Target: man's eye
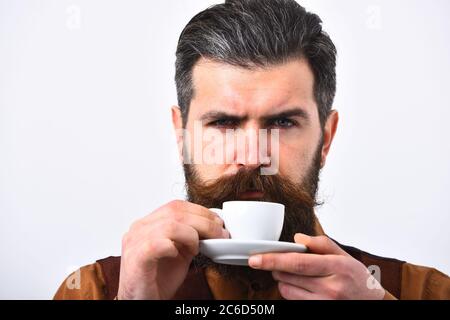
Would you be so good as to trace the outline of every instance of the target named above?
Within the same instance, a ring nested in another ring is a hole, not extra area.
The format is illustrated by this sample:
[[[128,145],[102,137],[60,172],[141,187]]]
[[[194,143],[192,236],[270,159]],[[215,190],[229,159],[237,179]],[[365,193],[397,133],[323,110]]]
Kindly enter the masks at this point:
[[[283,128],[287,128],[292,127],[297,125],[297,123],[293,120],[286,118],[278,118],[280,119],[275,119],[271,122],[271,126]]]
[[[209,128],[210,127],[227,128],[236,126],[236,121],[231,119],[219,119],[208,123]]]

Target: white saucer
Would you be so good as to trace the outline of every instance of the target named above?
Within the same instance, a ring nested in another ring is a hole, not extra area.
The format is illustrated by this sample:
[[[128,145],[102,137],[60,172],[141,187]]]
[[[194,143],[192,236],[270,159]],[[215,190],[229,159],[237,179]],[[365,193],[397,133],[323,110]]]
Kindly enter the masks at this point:
[[[262,253],[277,252],[297,252],[302,253],[308,251],[305,245],[288,242],[257,240],[220,239],[200,240],[200,252],[211,259],[216,263],[234,265],[248,265],[248,260],[251,255]]]

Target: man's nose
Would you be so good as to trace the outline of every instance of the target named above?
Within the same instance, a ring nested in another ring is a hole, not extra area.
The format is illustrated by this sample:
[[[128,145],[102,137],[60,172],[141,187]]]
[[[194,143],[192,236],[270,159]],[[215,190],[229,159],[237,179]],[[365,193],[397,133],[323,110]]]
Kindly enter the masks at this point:
[[[269,154],[269,147],[267,143],[267,134],[263,133],[265,129],[260,128],[258,125],[252,124],[242,129],[241,133],[237,135],[236,153],[236,162],[238,165],[247,167],[251,169],[270,164]]]

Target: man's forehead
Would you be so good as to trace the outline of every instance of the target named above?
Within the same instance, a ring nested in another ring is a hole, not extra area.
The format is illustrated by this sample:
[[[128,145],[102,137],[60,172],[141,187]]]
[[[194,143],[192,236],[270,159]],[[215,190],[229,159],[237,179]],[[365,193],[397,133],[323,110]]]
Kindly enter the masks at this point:
[[[248,69],[210,60],[202,59],[194,66],[193,75],[194,96],[191,102],[191,112],[196,114],[224,108],[229,112],[238,114],[275,112],[277,108],[290,107],[298,105],[311,112],[316,108],[313,91],[314,77],[308,63],[303,59],[292,60],[286,63],[263,68],[259,67]]]

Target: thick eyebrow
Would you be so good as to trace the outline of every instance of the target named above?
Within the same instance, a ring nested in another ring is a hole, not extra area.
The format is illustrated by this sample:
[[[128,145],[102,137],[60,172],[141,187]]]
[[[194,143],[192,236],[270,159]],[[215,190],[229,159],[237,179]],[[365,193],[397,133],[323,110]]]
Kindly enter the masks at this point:
[[[309,122],[310,118],[309,113],[304,110],[298,107],[288,109],[280,112],[265,116],[262,117],[262,120],[266,121],[269,120],[281,118],[295,117],[299,117],[303,119],[307,122]]]
[[[295,116],[303,118],[307,123],[310,119],[309,114],[304,110],[298,107],[293,108],[289,109],[276,113],[270,115],[262,116],[260,120],[266,121],[274,119],[290,117],[295,117]],[[220,119],[225,119],[239,121],[244,121],[248,119],[248,116],[239,116],[220,111],[209,111],[201,116],[200,119],[201,121],[206,122],[215,120]]]
[[[240,116],[229,114],[225,112],[217,111],[209,111],[201,116],[200,119],[201,121],[206,122],[219,119],[224,119],[240,121],[244,121],[248,119],[248,116]]]

